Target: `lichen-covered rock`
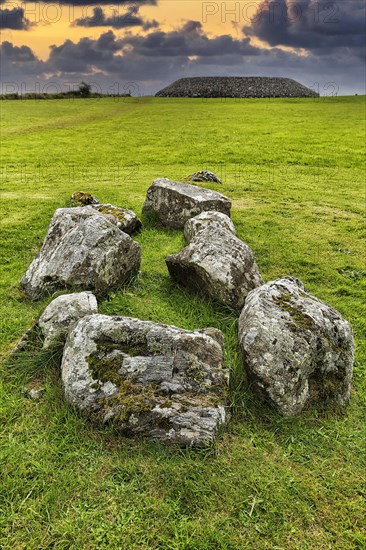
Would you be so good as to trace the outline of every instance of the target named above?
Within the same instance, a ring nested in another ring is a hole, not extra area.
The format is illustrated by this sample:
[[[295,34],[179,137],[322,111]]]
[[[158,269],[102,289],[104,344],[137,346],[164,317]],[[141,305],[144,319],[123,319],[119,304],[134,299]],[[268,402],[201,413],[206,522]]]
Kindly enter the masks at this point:
[[[133,275],[138,272],[141,260],[141,250],[139,245],[117,227],[115,217],[104,214],[100,214],[93,209],[79,207],[71,208],[57,209],[52,219],[44,242],[40,252],[31,264],[20,282],[26,294],[32,299],[37,299],[60,288],[75,287],[80,287],[84,290],[91,290],[101,295],[107,292],[112,288],[123,284]]]
[[[234,224],[228,216],[220,212],[214,211],[207,211],[209,212],[204,212],[192,218],[187,221],[184,227],[184,234],[187,241],[189,243],[199,231],[208,227],[209,226],[218,226],[224,228],[236,236],[236,232]]]
[[[196,234],[188,246],[178,253],[167,257],[166,262],[170,275],[179,283],[197,290],[213,299],[236,309],[241,309],[249,291],[263,284],[252,250],[232,233],[217,225],[209,225]]]
[[[85,317],[78,322],[67,338],[62,363],[62,378],[66,399],[74,406],[83,411],[93,419],[102,422],[112,422],[115,427],[128,435],[145,437],[155,440],[182,445],[206,445],[214,439],[218,430],[225,422],[227,413],[225,407],[228,384],[228,372],[223,363],[223,334],[215,329],[191,331],[126,317],[111,317],[99,314]]]
[[[56,344],[63,344],[69,331],[76,322],[84,316],[94,314],[98,312],[98,307],[96,297],[90,292],[82,292],[63,295],[56,298],[46,307],[38,322],[44,336],[44,348],[48,348]]]
[[[216,174],[210,171],[206,170],[202,170],[192,174],[187,177],[187,180],[195,182],[210,182],[221,183],[221,181]]]
[[[96,205],[92,205],[87,208],[92,208],[102,214],[111,215],[116,219],[117,225],[121,230],[130,235],[132,235],[141,229],[142,225],[141,222],[135,213],[131,210],[118,207],[111,204],[98,204]]]
[[[71,198],[71,202],[73,206],[77,207],[89,205],[94,205],[99,204],[99,203],[98,199],[91,194],[89,193],[79,191],[72,194]]]
[[[177,229],[183,228],[188,219],[204,211],[218,211],[230,216],[231,201],[228,198],[217,192],[181,182],[173,181],[166,178],[160,178],[155,180],[148,190],[145,203],[143,209],[143,214],[156,215],[161,224]]]
[[[248,294],[239,322],[239,337],[246,368],[256,387],[283,415],[290,416],[301,413],[306,405],[316,402],[322,403],[333,402],[339,405],[345,405],[349,399],[354,357],[354,345],[352,329],[350,325],[335,309],[313,297],[298,279],[291,277],[286,277],[266,284]]]

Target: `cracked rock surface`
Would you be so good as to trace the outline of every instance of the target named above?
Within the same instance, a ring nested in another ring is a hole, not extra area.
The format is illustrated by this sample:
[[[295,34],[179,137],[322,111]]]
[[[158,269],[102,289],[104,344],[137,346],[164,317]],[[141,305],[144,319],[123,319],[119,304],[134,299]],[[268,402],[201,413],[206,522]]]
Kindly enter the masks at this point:
[[[234,224],[228,216],[220,212],[214,211],[207,211],[209,212],[204,212],[192,218],[187,221],[184,227],[184,235],[188,243],[192,240],[197,233],[203,229],[207,228],[209,226],[218,226],[223,228],[229,231],[235,236],[236,232]]]
[[[97,314],[82,318],[69,334],[64,350],[62,365],[62,379],[66,398],[69,403],[83,411],[93,419],[102,422],[112,422],[115,427],[130,436],[145,437],[167,443],[174,443],[185,446],[206,445],[212,441],[227,418],[226,406],[226,395],[228,387],[228,372],[223,363],[223,334],[216,329],[189,331],[174,327],[126,317],[111,317]]]
[[[158,178],[153,183],[148,190],[145,203],[143,209],[144,214],[152,214],[156,216],[161,224],[177,229],[183,228],[187,220],[204,211],[218,211],[230,216],[231,201],[225,196],[220,193],[193,185],[175,181],[164,178]]]
[[[178,253],[166,257],[166,263],[171,277],[179,283],[192,288],[211,298],[236,309],[242,309],[247,295],[252,289],[264,283],[259,271],[252,250],[248,246],[229,231],[222,227],[215,224],[209,224],[207,227],[197,232],[187,247]]]
[[[334,403],[343,407],[349,400],[354,358],[354,343],[351,325],[333,308],[314,297],[299,280],[293,277],[284,278],[265,284],[248,295],[239,320],[239,337],[246,368],[257,389],[271,403],[286,417],[301,413],[305,406],[315,402],[324,403]]]
[[[60,288],[75,287],[94,291],[98,294],[103,294],[112,288],[121,285],[139,270],[141,259],[141,249],[138,243],[134,242],[129,236],[118,228],[115,218],[111,215],[98,213],[94,209],[86,207],[58,208],[50,223],[47,234],[39,254],[32,262],[22,279],[21,284],[26,294],[33,300],[37,299]]]
[[[56,298],[46,307],[38,322],[44,336],[44,348],[48,348],[55,344],[64,343],[71,327],[81,318],[98,312],[98,307],[96,297],[90,292],[82,292],[63,295]]]

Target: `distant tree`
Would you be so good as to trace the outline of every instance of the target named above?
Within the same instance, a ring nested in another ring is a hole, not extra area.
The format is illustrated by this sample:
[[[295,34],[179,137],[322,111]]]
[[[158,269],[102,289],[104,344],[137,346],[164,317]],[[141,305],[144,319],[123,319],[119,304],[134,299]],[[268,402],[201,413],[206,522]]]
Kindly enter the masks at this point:
[[[80,96],[84,98],[92,96],[91,95],[91,85],[86,83],[83,81],[82,81],[78,89]]]

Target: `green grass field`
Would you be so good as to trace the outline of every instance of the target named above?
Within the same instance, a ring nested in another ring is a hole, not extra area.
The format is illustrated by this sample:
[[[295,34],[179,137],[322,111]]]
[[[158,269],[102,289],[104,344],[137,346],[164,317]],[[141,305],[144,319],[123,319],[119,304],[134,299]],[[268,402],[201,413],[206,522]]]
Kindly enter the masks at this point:
[[[346,549],[365,548],[366,396],[366,335],[365,178],[364,171],[365,97],[310,100],[229,100],[117,99],[1,102],[3,158],[1,224],[2,265],[1,290],[1,384],[0,547],[8,549],[160,549],[169,550]],[[64,403],[57,358],[35,352],[13,361],[6,359],[10,349],[52,298],[31,304],[19,290],[19,280],[39,248],[55,208],[66,206],[73,191],[92,191],[101,201],[132,208],[140,215],[146,190],[156,177],[179,179],[203,167],[217,172],[224,184],[211,186],[233,200],[232,217],[239,235],[254,251],[265,281],[289,274],[299,277],[317,297],[332,304],[353,324],[357,346],[352,398],[346,412],[311,410],[301,418],[285,419],[257,401],[244,379],[236,337],[237,315],[176,286],[170,281],[163,258],[183,248],[183,233],[148,225],[137,238],[144,252],[140,278],[99,305],[102,313],[134,316],[190,329],[216,326],[225,332],[226,358],[232,373],[232,422],[213,448],[203,451],[181,450],[124,438],[108,429],[96,429]],[[31,401],[23,395],[24,385],[36,380],[46,389],[41,401]]]

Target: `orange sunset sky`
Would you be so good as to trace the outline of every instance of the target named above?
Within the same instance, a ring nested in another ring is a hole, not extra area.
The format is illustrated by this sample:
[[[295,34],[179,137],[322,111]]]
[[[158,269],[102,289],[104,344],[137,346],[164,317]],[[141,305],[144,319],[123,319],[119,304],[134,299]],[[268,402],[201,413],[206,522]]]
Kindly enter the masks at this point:
[[[26,42],[41,59],[47,58],[50,44],[62,44],[66,38],[76,41],[85,36],[96,39],[106,27],[95,27],[88,29],[74,25],[76,19],[89,16],[93,14],[94,5],[64,5],[53,2],[44,3],[7,1],[2,6],[9,9],[23,7],[27,19],[32,23],[37,23],[27,33],[26,38],[23,30],[2,29],[1,34],[2,40],[7,40],[16,45],[20,46]],[[144,5],[140,7],[139,12],[144,18],[157,20],[161,29],[165,31],[169,31],[180,26],[184,21],[191,20],[203,22],[205,30],[210,36],[218,36],[223,34],[240,35],[240,28],[245,24],[249,24],[250,20],[255,14],[260,2],[255,0],[242,0],[238,2],[203,2],[199,0],[159,0],[158,6]],[[103,6],[106,14],[111,15],[115,13],[123,16],[128,11],[126,6],[111,3]],[[117,34],[134,33],[140,33],[141,29],[116,30]]]

